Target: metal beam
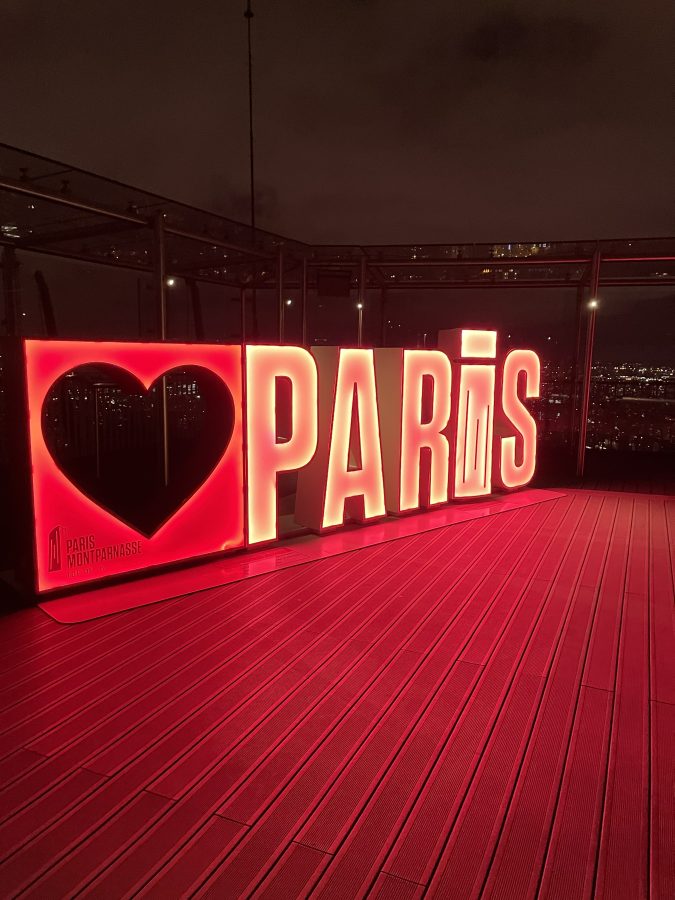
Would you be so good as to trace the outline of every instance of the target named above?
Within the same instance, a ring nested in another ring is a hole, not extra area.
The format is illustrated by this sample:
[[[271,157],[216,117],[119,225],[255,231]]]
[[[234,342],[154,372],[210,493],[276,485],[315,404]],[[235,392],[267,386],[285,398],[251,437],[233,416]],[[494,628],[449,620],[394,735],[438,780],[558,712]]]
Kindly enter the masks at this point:
[[[54,203],[69,208],[95,215],[102,216],[118,221],[134,223],[140,226],[148,226],[148,221],[141,217],[126,213],[121,213],[72,199],[64,195],[56,194],[47,191],[36,189],[24,183],[12,181],[4,178],[0,178],[0,190],[21,194],[32,198]]]
[[[121,213],[117,211],[76,200],[67,196],[33,188],[29,185],[0,178],[0,190],[16,193],[36,199],[57,204],[69,208],[121,222],[132,224],[138,227],[151,227],[153,220],[129,213]],[[258,258],[267,258],[270,254],[233,242],[225,241],[207,234],[196,234],[192,232],[166,226],[165,233],[171,235],[206,244],[216,246],[246,255]]]
[[[204,234],[197,234],[180,229],[178,229],[167,226],[165,229],[166,234],[177,237],[230,250],[246,256],[253,257],[266,260],[270,258],[269,254],[237,243],[227,241]]]
[[[490,289],[553,288],[576,289],[578,281],[571,280],[529,280],[520,282],[508,281],[493,282],[431,281],[405,283],[401,282],[389,282],[383,286],[390,290],[413,291],[417,289],[422,290],[454,290]],[[669,287],[675,285],[675,277],[667,279],[642,278],[603,278],[600,283],[600,287],[628,287],[632,286]],[[256,282],[257,288],[263,290],[271,290],[275,288],[275,281]],[[287,290],[301,290],[301,281],[294,281],[284,283]],[[229,284],[218,280],[198,276],[198,280],[216,284]],[[236,283],[229,286],[240,286]]]
[[[564,258],[531,257],[473,258],[425,258],[403,259],[399,258],[389,259],[368,257],[368,263],[383,268],[447,267],[456,267],[479,266],[495,268],[502,268],[512,266],[541,265],[582,265],[589,262],[589,258],[584,257]]]
[[[50,243],[105,236],[122,233],[147,227],[143,224],[121,222],[119,223],[107,223],[91,226],[84,226],[56,232],[49,232],[33,234],[29,237],[24,237],[15,241],[16,246],[22,249],[34,249]]]
[[[409,290],[422,289],[426,290],[445,289],[510,289],[533,288],[576,288],[578,282],[574,280],[537,280],[488,282],[472,281],[467,282],[459,281],[413,281],[408,283],[391,281],[387,283],[387,290]],[[646,277],[627,278],[601,278],[599,285],[605,287],[650,286],[655,288],[675,285],[675,277],[659,279]]]
[[[406,259],[396,258],[388,259],[380,257],[368,257],[369,267],[388,268],[461,267],[475,267],[479,266],[499,269],[517,266],[534,266],[538,267],[570,265],[586,265],[592,262],[592,257],[507,257],[493,258],[489,257],[475,258],[424,258]],[[619,263],[675,261],[675,255],[656,255],[654,256],[627,256],[602,258],[604,263]],[[312,260],[309,266],[321,268],[353,268],[359,264],[359,258],[355,256],[349,259],[326,258],[322,261]]]

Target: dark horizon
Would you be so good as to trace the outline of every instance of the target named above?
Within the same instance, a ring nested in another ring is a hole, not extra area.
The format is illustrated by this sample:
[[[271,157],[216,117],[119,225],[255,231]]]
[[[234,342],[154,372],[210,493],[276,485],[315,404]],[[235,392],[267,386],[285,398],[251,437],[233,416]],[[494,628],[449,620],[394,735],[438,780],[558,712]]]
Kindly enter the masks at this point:
[[[591,8],[577,0],[543,8],[531,0],[517,6],[505,1],[470,7],[433,0],[413,6],[402,0],[291,0],[283,5],[253,0],[254,138],[258,226],[313,243],[461,242],[653,237],[674,232],[671,192],[675,121],[668,115],[671,50],[664,25],[671,11],[664,0],[656,0],[648,13],[624,0],[607,8]],[[10,144],[248,223],[249,219],[248,96],[245,1],[203,0],[196,15],[174,0],[95,6],[76,0],[65,6],[0,0],[4,18],[0,70],[6,84],[2,138]],[[397,292],[389,303],[407,343],[423,332],[476,320],[512,331],[552,333],[559,349],[573,340],[575,290],[451,291],[427,295]],[[135,275],[78,267],[22,253],[26,326],[40,330],[33,275],[36,268],[45,271],[61,331],[133,337],[136,320]],[[597,334],[597,358],[667,363],[675,343],[674,291],[657,287],[604,290]],[[237,331],[236,290],[204,287],[201,292],[210,334],[221,338]],[[352,300],[312,301],[316,333],[343,340],[352,333]],[[191,324],[181,284],[169,299],[174,335],[185,335]],[[364,313],[366,332],[375,335],[376,298]],[[275,320],[261,291],[261,323]]]

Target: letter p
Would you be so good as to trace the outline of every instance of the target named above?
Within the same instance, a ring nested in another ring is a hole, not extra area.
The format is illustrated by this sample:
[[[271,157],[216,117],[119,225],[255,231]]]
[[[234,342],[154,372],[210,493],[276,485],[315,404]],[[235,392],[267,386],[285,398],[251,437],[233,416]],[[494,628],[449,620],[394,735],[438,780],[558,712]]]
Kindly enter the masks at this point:
[[[277,539],[277,477],[279,473],[300,469],[311,460],[317,446],[317,374],[316,363],[308,351],[300,347],[246,345],[247,443],[248,543],[254,544]],[[278,383],[282,378],[290,385],[289,433],[279,437],[280,412],[277,408]]]

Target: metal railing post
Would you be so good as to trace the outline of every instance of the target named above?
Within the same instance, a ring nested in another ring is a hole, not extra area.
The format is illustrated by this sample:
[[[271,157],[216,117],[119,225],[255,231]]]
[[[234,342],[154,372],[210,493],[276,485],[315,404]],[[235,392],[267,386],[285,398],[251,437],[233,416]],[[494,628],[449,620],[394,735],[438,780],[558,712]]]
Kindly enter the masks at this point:
[[[583,477],[585,466],[586,442],[590,398],[595,330],[601,262],[601,252],[596,248],[592,263],[590,283],[590,297],[588,303],[588,314],[581,399],[577,451],[577,462],[576,473],[579,478]]]
[[[580,365],[582,353],[584,319],[583,315],[585,295],[585,273],[577,287],[575,317],[575,346],[573,364],[571,372],[570,385],[569,435],[570,446],[573,452],[576,448],[575,440],[577,432],[577,420],[579,404],[580,386]]]
[[[303,347],[307,347],[307,306],[308,274],[307,259],[303,255],[302,266],[301,297],[301,342]]]
[[[280,248],[278,252],[277,263],[277,287],[278,319],[278,340],[281,345],[284,341],[285,315],[285,309],[283,293],[283,277],[284,273],[283,268],[284,263],[283,256],[283,250]]]
[[[154,258],[153,262],[155,281],[155,288],[159,319],[160,340],[165,341],[167,336],[166,282],[166,252],[163,214],[158,214],[154,220]]]
[[[13,247],[5,246],[2,251],[2,282],[4,298],[4,321],[6,334],[15,335],[20,333],[20,310],[18,269],[19,265],[16,259],[16,252]]]
[[[387,344],[386,308],[387,310],[387,291],[386,287],[382,287],[381,290],[380,317],[380,345],[385,348]]]
[[[240,288],[240,321],[241,341],[242,345],[246,343],[246,287],[242,285]]]
[[[358,316],[357,344],[358,348],[362,346],[363,330],[363,311],[365,303],[367,264],[365,255],[361,255],[360,272],[358,286],[358,300],[357,304]]]
[[[164,215],[160,213],[154,218],[154,267],[156,296],[159,310],[160,340],[165,342],[167,338],[166,274],[166,252],[164,226]],[[162,376],[161,390],[162,410],[162,435],[163,471],[164,487],[168,486],[169,478],[168,422],[168,404],[166,376]]]

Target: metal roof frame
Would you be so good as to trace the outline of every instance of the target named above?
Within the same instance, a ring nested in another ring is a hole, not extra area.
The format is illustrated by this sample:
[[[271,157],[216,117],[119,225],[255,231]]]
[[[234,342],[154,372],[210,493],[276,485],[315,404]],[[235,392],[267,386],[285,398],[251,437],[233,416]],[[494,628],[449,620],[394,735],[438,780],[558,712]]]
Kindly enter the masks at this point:
[[[366,286],[398,290],[491,287],[562,287],[583,281],[596,251],[601,253],[603,271],[602,284],[629,285],[638,284],[665,285],[675,284],[675,237],[562,241],[531,241],[455,244],[339,245],[313,245],[244,224],[223,216],[168,199],[5,144],[0,144],[0,243],[6,247],[150,272],[154,272],[154,222],[161,215],[166,246],[165,270],[171,275],[234,287],[275,288],[280,254],[285,260],[284,288],[301,287],[300,264],[305,259],[310,279],[320,269],[351,271],[356,285],[365,259]]]

